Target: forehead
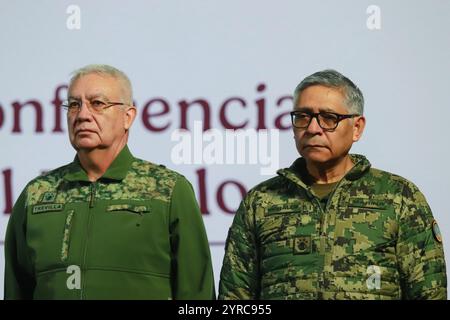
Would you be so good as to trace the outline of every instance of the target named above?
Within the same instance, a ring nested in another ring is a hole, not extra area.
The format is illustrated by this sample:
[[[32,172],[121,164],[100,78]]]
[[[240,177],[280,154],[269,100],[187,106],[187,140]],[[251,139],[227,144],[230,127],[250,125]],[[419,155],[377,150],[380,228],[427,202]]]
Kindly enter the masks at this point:
[[[313,85],[303,90],[300,95],[295,109],[310,109],[316,111],[334,111],[339,113],[347,111],[345,103],[345,96],[342,90],[337,88],[328,87],[321,85]]]
[[[99,95],[108,97],[113,98],[119,97],[121,92],[121,85],[119,80],[111,76],[107,75],[102,75],[93,73],[93,74],[82,75],[73,82],[69,88],[69,96],[74,97],[82,97],[97,96]]]

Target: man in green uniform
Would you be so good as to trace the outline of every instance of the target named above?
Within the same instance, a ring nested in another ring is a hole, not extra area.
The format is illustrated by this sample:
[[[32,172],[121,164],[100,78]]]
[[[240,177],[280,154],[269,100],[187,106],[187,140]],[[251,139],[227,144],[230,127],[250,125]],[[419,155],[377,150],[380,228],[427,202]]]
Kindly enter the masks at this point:
[[[108,65],[90,65],[76,71],[70,82],[66,107],[70,142],[77,152],[74,162],[40,176],[28,183],[15,204],[7,229],[5,245],[5,299],[214,299],[214,285],[210,251],[201,215],[192,187],[185,177],[164,167],[133,157],[127,146],[129,130],[136,115],[136,109],[133,105],[131,83],[124,73]]]
[[[254,187],[242,201],[229,232],[221,274],[219,299],[446,299],[446,271],[442,241],[438,226],[424,197],[415,185],[400,176],[372,168],[365,156],[348,153],[352,144],[360,139],[366,123],[363,114],[363,95],[353,82],[334,70],[325,70],[309,76],[298,85],[294,93],[294,110],[291,114],[296,147],[301,156],[290,168],[279,170],[277,176]]]

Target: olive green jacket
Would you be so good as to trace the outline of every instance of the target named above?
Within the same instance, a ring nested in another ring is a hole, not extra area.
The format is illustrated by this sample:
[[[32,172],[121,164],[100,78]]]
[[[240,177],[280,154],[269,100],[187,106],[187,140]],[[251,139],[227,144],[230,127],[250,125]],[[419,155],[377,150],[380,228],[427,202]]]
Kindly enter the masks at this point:
[[[5,245],[5,299],[214,299],[214,285],[210,251],[200,211],[190,184],[183,176],[164,167],[134,158],[126,145],[102,177],[95,182],[89,181],[77,158],[71,163],[39,177],[30,182],[22,192],[14,207],[8,224]]]
[[[290,168],[279,170],[277,176],[260,184],[251,190],[240,205],[228,234],[219,290],[219,299],[446,299],[446,271],[441,236],[431,211],[424,197],[414,184],[399,176],[371,168],[368,159],[359,155],[350,155],[355,165],[339,183],[329,197],[324,210],[318,199],[300,177],[306,173],[305,161],[300,157]]]

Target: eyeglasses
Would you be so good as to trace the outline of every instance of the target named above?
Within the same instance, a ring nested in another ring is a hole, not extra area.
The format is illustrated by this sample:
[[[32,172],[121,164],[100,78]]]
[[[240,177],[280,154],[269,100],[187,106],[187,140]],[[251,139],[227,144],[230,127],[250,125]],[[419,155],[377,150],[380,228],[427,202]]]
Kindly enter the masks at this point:
[[[113,106],[122,105],[127,105],[126,103],[118,102],[107,102],[103,101],[100,99],[91,99],[93,100],[88,100],[87,99],[86,104],[90,112],[97,114],[101,114],[105,111],[104,110]],[[68,100],[62,104],[62,107],[67,110],[68,113],[72,115],[78,113],[81,109],[82,105],[82,101],[80,100]]]
[[[291,111],[291,118],[292,124],[295,128],[304,129],[308,128],[313,118],[317,118],[316,119],[319,125],[324,131],[334,131],[337,127],[340,121],[346,119],[355,117],[360,115],[358,114],[339,114],[331,112],[323,112],[315,113],[304,111]]]

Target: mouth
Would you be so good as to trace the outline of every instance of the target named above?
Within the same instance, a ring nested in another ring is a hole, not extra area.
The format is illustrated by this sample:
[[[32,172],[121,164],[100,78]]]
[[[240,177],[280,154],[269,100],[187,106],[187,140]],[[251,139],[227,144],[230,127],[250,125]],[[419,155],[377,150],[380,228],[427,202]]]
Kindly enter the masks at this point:
[[[87,129],[79,129],[75,130],[75,135],[79,134],[94,133],[95,133],[95,131]]]
[[[304,149],[309,148],[326,148],[325,146],[321,145],[306,145],[305,144]]]

